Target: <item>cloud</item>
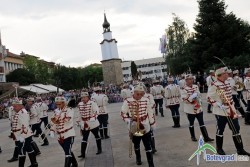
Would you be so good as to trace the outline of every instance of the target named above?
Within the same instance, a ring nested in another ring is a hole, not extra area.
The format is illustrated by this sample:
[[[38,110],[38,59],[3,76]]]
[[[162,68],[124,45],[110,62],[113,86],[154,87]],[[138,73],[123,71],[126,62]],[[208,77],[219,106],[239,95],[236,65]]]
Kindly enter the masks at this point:
[[[0,27],[2,34],[2,41],[11,51],[18,54],[22,51],[26,53],[38,56],[45,60],[72,66],[84,66],[88,63],[94,63],[102,61],[101,47],[99,43],[103,40],[102,34],[103,12],[106,10],[108,20],[111,25],[112,36],[118,41],[117,45],[120,58],[129,60],[154,57],[160,57],[161,55],[158,49],[159,45],[159,39],[165,31],[165,30],[172,21],[172,13],[175,13],[186,22],[191,30],[198,12],[198,5],[197,1],[183,0],[156,0],[152,1],[146,0],[54,0],[44,0],[40,1],[30,0],[9,0],[1,3],[0,8]],[[250,2],[242,0],[235,1],[233,0],[225,0],[228,5],[228,11],[233,11],[239,17],[250,20],[248,8]]]

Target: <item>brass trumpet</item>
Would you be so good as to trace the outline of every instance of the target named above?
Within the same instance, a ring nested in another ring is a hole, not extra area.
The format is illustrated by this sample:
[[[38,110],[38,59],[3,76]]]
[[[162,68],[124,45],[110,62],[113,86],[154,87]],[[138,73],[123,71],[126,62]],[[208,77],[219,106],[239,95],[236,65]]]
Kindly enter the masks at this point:
[[[238,82],[235,83],[236,91],[242,91],[244,88],[244,84],[243,83],[238,81]]]

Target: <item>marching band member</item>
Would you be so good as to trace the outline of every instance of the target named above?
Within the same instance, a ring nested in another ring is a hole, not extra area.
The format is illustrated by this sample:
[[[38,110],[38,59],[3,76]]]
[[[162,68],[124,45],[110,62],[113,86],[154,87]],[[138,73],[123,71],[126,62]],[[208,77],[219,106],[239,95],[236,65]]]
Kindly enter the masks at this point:
[[[186,83],[185,82],[185,74],[181,74],[181,79],[178,83],[181,90],[182,89],[184,88]]]
[[[159,80],[155,80],[153,83],[153,87],[151,87],[150,92],[153,96],[155,101],[156,106],[155,109],[155,113],[157,117],[158,113],[158,105],[159,107],[159,112],[160,112],[162,117],[164,117],[163,110],[163,101],[164,89],[162,85],[161,86]]]
[[[155,129],[155,122],[154,115],[152,110],[152,106],[147,98],[143,97],[145,91],[142,85],[137,85],[134,90],[134,93],[132,97],[125,100],[122,107],[121,112],[122,119],[130,125],[130,136],[132,139],[136,156],[136,162],[137,166],[142,164],[141,160],[140,147],[140,142],[142,139],[146,152],[147,159],[149,166],[150,167],[154,167],[152,152],[151,143],[151,139],[150,129]]]
[[[39,115],[40,121],[39,125],[41,129],[41,124],[44,123],[44,127],[46,128],[50,128],[48,124],[48,115],[47,110],[48,112],[48,107],[46,103],[44,102],[43,101],[41,97],[37,96],[36,98],[36,102],[37,110],[39,110]],[[46,138],[45,134],[42,134],[41,136],[44,142],[41,146],[45,146],[49,145],[48,139]]]
[[[206,79],[206,83],[208,88],[212,85],[210,84],[216,80],[215,75],[215,71],[214,70],[210,70],[209,73],[210,73],[208,77]],[[208,113],[212,113],[211,108],[212,106],[209,102],[208,104],[207,111]]]
[[[235,109],[239,111],[241,114],[243,118],[245,116],[245,112],[240,103],[240,99],[238,98],[238,94],[236,90],[237,90],[236,83],[235,85],[235,80],[232,78],[233,74],[231,69],[228,69],[228,74],[229,76],[227,80],[225,81],[229,83],[231,89],[233,101],[234,101],[234,105]]]
[[[61,97],[59,96],[55,98],[55,102],[58,109],[50,120],[54,123],[50,130],[50,135],[53,139],[55,135],[55,132],[58,136],[58,141],[62,148],[63,148],[65,155],[65,167],[71,167],[72,163],[72,167],[76,167],[79,165],[78,164],[74,155],[71,149],[74,142],[75,132],[73,125],[74,125],[73,121],[74,115],[74,110],[66,105],[66,101],[65,97]]]
[[[245,70],[245,74],[246,76],[244,81],[244,85],[247,92],[246,91],[247,106],[246,112],[245,115],[245,123],[246,125],[250,125],[250,68],[246,68]]]
[[[194,124],[195,118],[198,120],[200,127],[201,132],[203,136],[205,142],[210,142],[215,140],[213,139],[211,139],[208,134],[204,123],[203,117],[203,113],[201,103],[201,95],[198,86],[193,84],[194,79],[193,78],[192,74],[187,74],[185,77],[186,85],[182,91],[181,92],[181,98],[183,99],[184,105],[184,111],[187,115],[187,117],[189,121],[189,128],[191,136],[191,140],[193,141],[197,141],[196,137],[195,136]]]
[[[217,78],[217,80],[216,81],[212,83],[211,87],[209,87],[207,97],[210,102],[213,106],[213,114],[215,114],[217,121],[216,143],[217,149],[217,153],[221,155],[225,155],[225,153],[222,147],[223,145],[223,135],[226,124],[228,124],[230,129],[232,130],[232,134],[233,140],[237,150],[238,155],[247,155],[249,156],[250,154],[244,150],[243,145],[243,144],[240,133],[240,126],[238,121],[238,117],[239,117],[234,106],[230,84],[226,81],[228,78],[228,69],[227,67],[223,67],[216,70],[215,74]]]
[[[30,117],[28,112],[27,112],[22,104],[22,100],[16,99],[11,102],[16,113],[15,114],[13,117],[12,128],[12,130],[17,141],[20,141],[18,142],[19,160],[19,167],[24,167],[26,157],[26,153],[27,151],[31,164],[31,166],[29,167],[38,167],[38,164],[36,160],[36,155],[32,147],[32,131],[29,126],[29,121]]]
[[[168,84],[165,88],[165,104],[167,109],[168,107],[171,111],[172,116],[174,124],[173,128],[179,128],[180,126],[180,116],[179,112],[180,100],[181,93],[180,91],[180,87],[177,85],[172,82],[174,82],[174,78],[172,77],[168,77],[167,82],[168,80]]]
[[[233,73],[234,76],[233,77],[234,81],[235,79],[235,83],[239,83],[243,85],[245,84],[243,84],[243,80],[239,75],[239,71],[238,70],[234,70]],[[243,88],[242,90],[238,90],[237,92],[238,94],[239,102],[241,100],[246,107],[247,105],[246,100],[245,102],[242,92],[243,92]]]
[[[123,86],[123,89],[121,91],[121,96],[123,99],[124,100],[127,98],[133,97],[132,96],[130,88],[129,90],[129,85],[125,83]]]
[[[98,117],[97,117],[100,124],[99,129],[100,127],[100,135],[102,139],[107,139],[109,138],[108,133],[108,112],[107,108],[108,100],[109,100],[107,96],[103,92],[102,94],[102,89],[99,87],[97,87],[94,89],[95,93],[96,94],[92,95],[91,100],[92,100],[97,103],[97,104],[99,108],[99,113]]]
[[[11,132],[10,136],[9,137],[13,139],[14,142],[15,140],[15,146],[13,155],[11,159],[10,159],[6,161],[11,162],[18,161],[18,157],[19,153],[18,148],[19,141],[17,141],[15,137],[13,132],[12,131],[12,130],[11,129]],[[9,109],[9,119],[11,123],[9,124],[11,124],[11,128],[12,129],[12,123],[14,120],[15,119],[13,119],[16,112],[15,111],[13,106],[10,106]]]
[[[80,126],[81,127],[81,131],[83,138],[81,144],[81,155],[77,157],[81,158],[85,158],[85,155],[88,139],[90,131],[95,136],[97,147],[98,150],[96,154],[100,154],[102,152],[101,139],[99,135],[99,122],[97,118],[99,113],[99,109],[96,103],[95,102],[90,100],[88,92],[82,92],[81,95],[81,101],[78,105],[79,116],[78,117],[77,122]]]
[[[154,112],[155,107],[155,103],[154,98],[152,94],[150,94],[150,87],[148,84],[148,88],[146,85],[142,84],[140,85],[143,86],[145,91],[144,97],[148,98],[149,100],[149,102],[151,106],[152,110],[150,110],[154,113],[153,114],[155,118],[155,112],[154,114],[155,110]],[[151,142],[152,152],[153,154],[158,151],[156,149],[155,146],[154,130],[152,129],[150,130],[151,136]]]

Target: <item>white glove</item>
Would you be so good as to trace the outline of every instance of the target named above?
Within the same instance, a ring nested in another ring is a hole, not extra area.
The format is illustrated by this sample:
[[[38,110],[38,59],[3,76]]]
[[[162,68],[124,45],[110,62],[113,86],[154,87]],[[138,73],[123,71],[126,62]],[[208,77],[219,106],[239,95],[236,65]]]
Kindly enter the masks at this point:
[[[219,102],[216,102],[217,106],[222,110],[225,110],[226,109],[224,105]]]
[[[130,123],[131,120],[129,118],[125,118],[124,120],[127,124],[131,124]]]
[[[50,137],[53,138],[55,137],[55,135],[53,131],[50,131]]]
[[[154,124],[150,126],[150,127],[153,132],[156,128],[156,124]]]
[[[91,117],[89,121],[92,122],[96,121],[96,118],[95,117]]]
[[[196,93],[193,93],[190,97],[193,99],[197,97],[198,95],[198,93],[194,92]]]
[[[19,140],[22,144],[25,140],[24,138],[20,136],[19,139]]]

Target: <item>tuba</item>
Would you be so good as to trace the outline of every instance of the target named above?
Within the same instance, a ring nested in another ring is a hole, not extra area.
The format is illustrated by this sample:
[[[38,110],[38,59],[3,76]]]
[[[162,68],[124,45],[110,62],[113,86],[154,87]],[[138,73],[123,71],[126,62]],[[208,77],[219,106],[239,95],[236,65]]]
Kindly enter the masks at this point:
[[[134,102],[133,104],[132,102],[132,108],[133,106],[131,113],[132,115],[130,123],[130,134],[134,136],[142,136],[144,135],[146,131],[144,127],[140,122],[139,109],[139,104],[138,102]],[[137,119],[136,120],[136,121],[133,120]]]
[[[236,90],[238,92],[243,90],[244,88],[244,84],[241,82],[237,81],[235,84]]]

